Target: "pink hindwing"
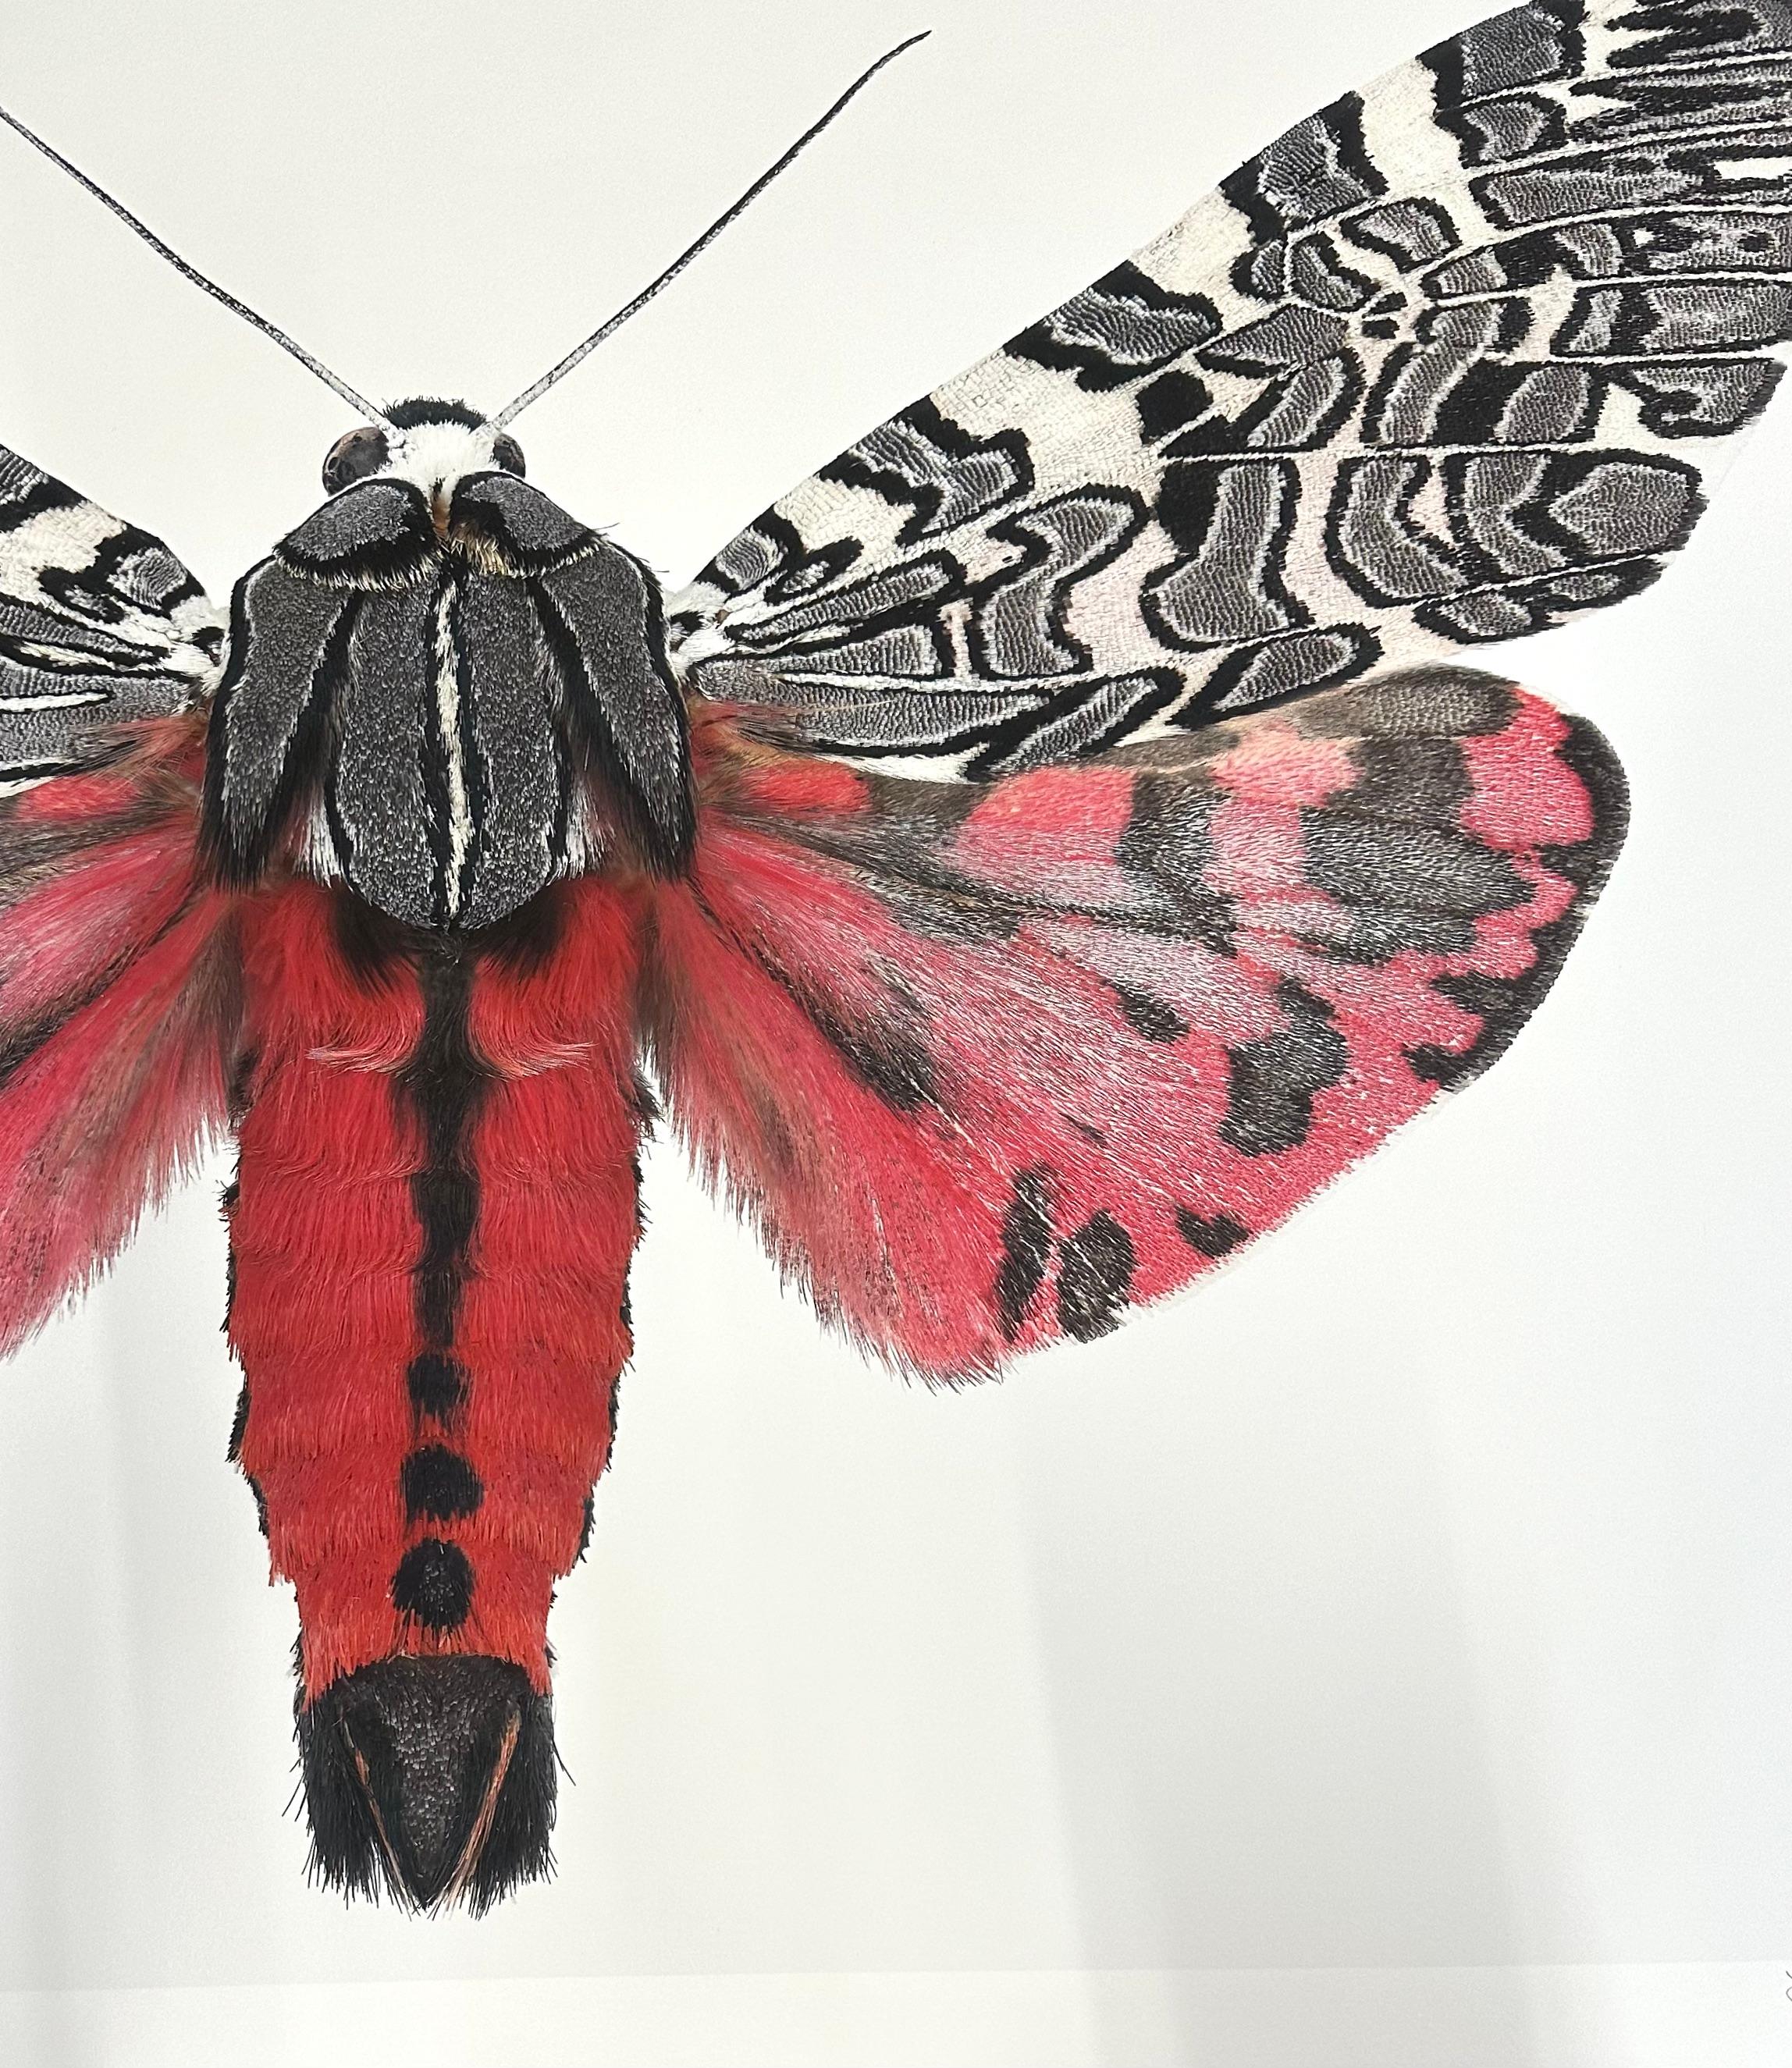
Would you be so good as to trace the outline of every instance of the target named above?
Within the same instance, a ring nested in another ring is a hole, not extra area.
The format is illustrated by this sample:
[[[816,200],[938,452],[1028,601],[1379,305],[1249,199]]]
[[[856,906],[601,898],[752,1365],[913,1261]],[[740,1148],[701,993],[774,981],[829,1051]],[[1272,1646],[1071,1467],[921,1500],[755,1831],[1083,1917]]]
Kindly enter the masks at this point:
[[[47,780],[0,800],[0,1351],[10,1349],[99,1270],[128,1239],[144,1207],[158,1197],[226,1118],[227,1056],[236,1015],[228,896],[201,882],[196,867],[198,742],[203,719],[151,720],[123,731],[124,751],[105,767]]]
[[[755,743],[747,712],[704,714],[695,739],[703,828],[691,879],[658,887],[646,1010],[675,1117],[703,1171],[747,1210],[824,1314],[898,1364],[939,1378],[976,1374],[1054,1337],[1100,1335],[1130,1306],[1168,1295],[1269,1229],[1437,1096],[1488,1066],[1542,999],[1615,853],[1625,821],[1622,774],[1596,733],[1494,678],[1438,669],[1322,694],[1195,734],[975,787],[870,776]]]

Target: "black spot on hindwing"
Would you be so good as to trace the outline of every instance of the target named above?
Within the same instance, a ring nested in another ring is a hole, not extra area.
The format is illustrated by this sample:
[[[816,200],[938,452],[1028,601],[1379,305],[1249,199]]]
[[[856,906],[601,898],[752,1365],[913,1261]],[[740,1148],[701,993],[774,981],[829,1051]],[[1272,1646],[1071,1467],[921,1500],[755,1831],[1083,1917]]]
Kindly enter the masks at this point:
[[[1128,1233],[1112,1215],[1104,1211],[1095,1214],[1064,1244],[1060,1259],[1057,1295],[1058,1319],[1065,1333],[1078,1341],[1089,1341],[1116,1328],[1126,1303],[1137,1259],[1134,1246]]]
[[[1176,1215],[1178,1231],[1183,1240],[1199,1254],[1212,1260],[1223,1258],[1249,1239],[1250,1231],[1242,1223],[1224,1213],[1210,1218],[1200,1216],[1187,1207],[1179,1207]]]
[[[1018,1174],[1004,1217],[1001,1237],[1001,1261],[994,1288],[996,1309],[1004,1339],[1012,1342],[1019,1333],[1045,1276],[1052,1238],[1051,1183],[1053,1174],[1042,1166]]]
[[[927,1042],[925,1016],[920,1004],[893,974],[886,975],[882,997],[875,1005],[856,1000],[850,1005],[827,985],[820,974],[793,968],[762,938],[743,942],[760,971],[789,996],[857,1081],[896,1112],[906,1113],[937,1101],[939,1089],[935,1060]],[[720,924],[706,906],[711,924]]]
[[[1312,1126],[1313,1102],[1318,1093],[1342,1081],[1348,1065],[1348,1047],[1324,1002],[1291,979],[1284,979],[1276,997],[1285,1016],[1282,1028],[1259,1040],[1228,1048],[1228,1112],[1218,1130],[1222,1141],[1245,1155],[1284,1153],[1304,1143]]]
[[[936,1089],[934,1060],[918,1029],[892,1015],[874,1020],[853,1015],[812,986],[800,986],[798,991],[804,1012],[856,1077],[894,1111],[906,1113],[935,1100]]]
[[[1158,998],[1136,987],[1117,984],[1112,987],[1122,1014],[1129,1026],[1144,1040],[1155,1044],[1171,1044],[1182,1040],[1189,1032],[1189,1024],[1179,1013]]]

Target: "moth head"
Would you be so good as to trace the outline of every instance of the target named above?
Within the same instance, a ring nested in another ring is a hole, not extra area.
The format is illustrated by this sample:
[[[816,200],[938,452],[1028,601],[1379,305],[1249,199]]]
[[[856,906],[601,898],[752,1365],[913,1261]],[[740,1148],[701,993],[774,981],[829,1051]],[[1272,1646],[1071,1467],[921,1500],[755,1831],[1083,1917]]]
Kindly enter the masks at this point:
[[[417,397],[389,405],[383,424],[360,425],[338,439],[326,454],[322,470],[323,485],[332,495],[361,481],[378,476],[412,482],[434,503],[450,499],[455,483],[466,475],[500,470],[521,478],[526,472],[523,454],[515,439],[459,401]]]

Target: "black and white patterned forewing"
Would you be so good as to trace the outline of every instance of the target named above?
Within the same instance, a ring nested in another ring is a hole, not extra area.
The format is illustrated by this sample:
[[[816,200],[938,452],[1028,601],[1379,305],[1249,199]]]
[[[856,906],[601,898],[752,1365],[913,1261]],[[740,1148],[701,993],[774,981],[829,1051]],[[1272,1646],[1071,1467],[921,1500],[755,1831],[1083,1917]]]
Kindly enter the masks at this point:
[[[1782,372],[1775,351],[1792,333],[1792,6],[1773,0],[1539,0],[1468,31],[1289,131],[1146,250],[862,440],[750,525],[667,607],[685,678],[699,693],[774,707],[783,735],[822,751],[988,776],[1063,760],[1551,624],[1646,586],[1695,524],[1726,442],[1763,409]]]
[[[13,453],[0,447],[0,783],[12,784],[78,767],[87,738],[98,727],[181,710],[207,694],[216,678],[224,636],[222,621],[191,575],[159,539],[113,517]]]

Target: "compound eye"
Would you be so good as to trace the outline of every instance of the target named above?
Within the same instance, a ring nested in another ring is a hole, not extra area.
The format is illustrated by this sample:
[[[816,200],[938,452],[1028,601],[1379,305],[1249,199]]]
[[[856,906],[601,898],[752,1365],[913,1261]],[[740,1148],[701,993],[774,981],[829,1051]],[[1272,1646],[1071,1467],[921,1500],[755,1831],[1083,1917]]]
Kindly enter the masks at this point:
[[[325,491],[332,495],[359,479],[377,471],[387,462],[389,450],[385,433],[377,426],[364,425],[346,434],[332,446],[323,465],[322,480]]]
[[[495,462],[499,468],[521,478],[526,475],[526,466],[523,454],[518,442],[507,433],[499,433],[494,442],[493,455]]]

